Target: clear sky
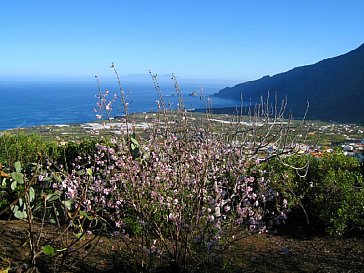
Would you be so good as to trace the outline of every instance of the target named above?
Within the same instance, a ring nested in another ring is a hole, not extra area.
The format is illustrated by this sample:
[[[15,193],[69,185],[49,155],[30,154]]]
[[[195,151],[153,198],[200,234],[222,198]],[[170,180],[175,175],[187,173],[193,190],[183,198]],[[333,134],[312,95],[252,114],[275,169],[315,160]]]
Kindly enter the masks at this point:
[[[150,68],[154,73],[164,74],[173,72],[180,77],[193,78],[251,80],[289,70],[294,67],[314,63],[322,59],[346,53],[364,43],[364,0],[358,0],[231,0],[90,0],[63,0],[57,1],[45,0],[0,0],[0,80],[17,79],[90,79],[96,74],[103,76],[110,75],[110,63],[115,60],[120,74],[147,73]]]

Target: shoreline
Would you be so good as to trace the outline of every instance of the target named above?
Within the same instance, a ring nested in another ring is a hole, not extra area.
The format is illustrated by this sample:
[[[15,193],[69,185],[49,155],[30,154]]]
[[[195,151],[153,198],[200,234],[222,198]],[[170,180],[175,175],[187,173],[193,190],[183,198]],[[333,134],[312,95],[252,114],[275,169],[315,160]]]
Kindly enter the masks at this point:
[[[209,112],[213,114],[226,114],[233,115],[240,114],[241,112],[241,108],[239,107],[213,107],[209,109],[208,110]],[[203,108],[198,108],[190,111],[188,112],[205,113],[207,110],[208,109]],[[243,109],[244,111],[244,108]]]

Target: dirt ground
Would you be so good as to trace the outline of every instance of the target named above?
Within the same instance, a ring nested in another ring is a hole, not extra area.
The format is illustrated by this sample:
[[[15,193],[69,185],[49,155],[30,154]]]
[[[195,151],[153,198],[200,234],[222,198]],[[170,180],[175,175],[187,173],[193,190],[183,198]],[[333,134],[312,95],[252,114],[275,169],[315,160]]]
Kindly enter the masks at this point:
[[[296,227],[292,227],[268,234],[257,234],[246,238],[238,242],[229,249],[225,263],[228,267],[230,272],[236,273],[251,272],[320,272],[364,272],[364,236],[359,236],[347,238],[335,238],[316,234]],[[0,221],[0,273],[6,272],[6,268],[10,272],[27,272],[29,248],[25,242],[27,226],[25,222],[17,221]],[[124,265],[120,256],[116,255],[117,243],[109,238],[101,237],[95,248],[85,257],[72,256],[67,260],[67,264],[62,268],[62,272],[128,272],[128,268]],[[39,260],[37,266],[40,272],[52,272],[52,261],[43,255]],[[85,253],[92,249],[93,245],[85,247]]]

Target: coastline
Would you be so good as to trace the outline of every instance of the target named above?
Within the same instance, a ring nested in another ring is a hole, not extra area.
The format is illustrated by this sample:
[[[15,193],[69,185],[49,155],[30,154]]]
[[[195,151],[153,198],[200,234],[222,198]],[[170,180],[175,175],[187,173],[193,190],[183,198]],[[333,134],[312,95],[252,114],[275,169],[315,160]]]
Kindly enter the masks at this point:
[[[209,109],[208,110],[209,112],[213,114],[226,114],[233,115],[240,114],[242,110],[244,112],[245,107],[241,108],[242,107],[213,107]],[[190,111],[188,112],[205,113],[207,110],[206,108],[205,108],[198,108]]]

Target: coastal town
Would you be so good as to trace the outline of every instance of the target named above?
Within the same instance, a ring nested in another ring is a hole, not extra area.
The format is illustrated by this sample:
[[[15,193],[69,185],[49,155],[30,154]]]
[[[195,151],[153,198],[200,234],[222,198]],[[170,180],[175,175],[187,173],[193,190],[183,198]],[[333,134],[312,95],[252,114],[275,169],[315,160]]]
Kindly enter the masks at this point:
[[[312,156],[319,157],[325,153],[329,153],[338,149],[344,152],[345,156],[356,157],[360,162],[364,162],[364,126],[355,124],[350,124],[330,123],[319,121],[307,121],[300,126],[300,130],[292,129],[291,133],[295,134],[296,141],[295,145],[297,154],[310,153]],[[117,136],[126,131],[128,125],[129,131],[144,132],[153,125],[158,117],[158,113],[144,113],[131,115],[127,126],[124,119],[121,117],[110,120],[107,122],[90,122],[78,124],[67,124],[45,125],[32,127],[11,129],[0,132],[0,136],[5,133],[12,133],[39,134],[46,138],[55,139],[62,145],[69,141],[76,142],[81,140],[86,137],[90,137]],[[247,119],[245,120],[237,121],[236,116],[224,114],[218,114],[205,117],[213,126],[226,126],[226,128],[231,128],[238,123],[248,128],[252,126],[262,126],[263,124],[255,124]],[[272,154],[272,150],[280,149],[273,143],[268,143],[259,151]],[[198,113],[190,113],[188,118],[193,121],[204,119],[204,114]],[[249,141],[245,144],[249,146]]]

